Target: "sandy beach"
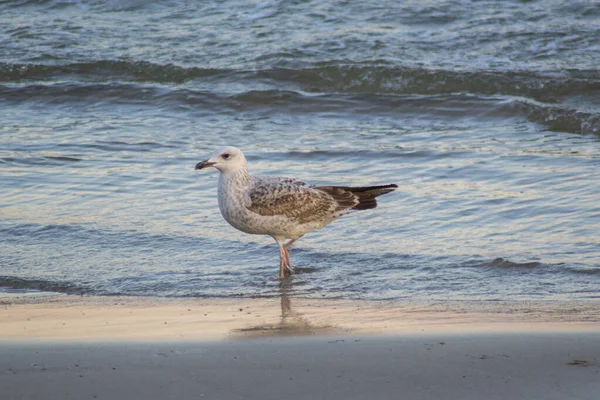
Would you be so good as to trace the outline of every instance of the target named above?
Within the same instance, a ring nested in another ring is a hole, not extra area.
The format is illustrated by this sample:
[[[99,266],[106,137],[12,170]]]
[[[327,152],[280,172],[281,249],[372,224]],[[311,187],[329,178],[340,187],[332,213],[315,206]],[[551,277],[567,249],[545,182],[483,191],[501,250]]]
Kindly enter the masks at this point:
[[[7,399],[117,399],[200,399],[390,399],[596,399],[600,390],[600,309],[598,302],[480,302],[415,303],[293,299],[284,296],[277,299],[174,299],[61,296],[5,297],[0,299],[0,384]]]

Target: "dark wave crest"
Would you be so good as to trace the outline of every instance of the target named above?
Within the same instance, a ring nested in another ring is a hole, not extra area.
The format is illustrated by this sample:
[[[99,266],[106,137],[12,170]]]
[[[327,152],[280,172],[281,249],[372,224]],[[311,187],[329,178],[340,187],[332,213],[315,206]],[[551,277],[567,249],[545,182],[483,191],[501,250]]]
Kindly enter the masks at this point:
[[[218,69],[186,68],[170,64],[162,65],[143,61],[135,62],[112,60],[101,60],[93,62],[75,63],[61,65],[33,64],[22,64],[0,63],[0,82],[21,82],[25,80],[42,80],[59,77],[78,78],[85,81],[123,80],[138,82],[158,82],[181,83],[191,79],[209,77],[229,74],[231,71]]]
[[[523,101],[517,101],[512,103],[511,107],[519,114],[531,121],[545,126],[552,131],[575,133],[585,133],[600,134],[600,113],[594,113],[559,107],[559,106],[546,105]]]
[[[420,67],[390,65],[382,61],[371,63],[352,63],[333,61],[296,68],[275,67],[264,69],[224,69],[185,67],[169,64],[162,65],[144,61],[99,60],[94,62],[76,63],[61,65],[0,63],[0,82],[42,81],[51,78],[63,77],[78,78],[83,82],[115,80],[138,82],[179,83],[205,78],[234,81],[253,80],[265,80],[293,85],[297,88],[311,92],[394,94],[443,94],[459,92],[490,95],[497,94],[528,97],[550,103],[558,101],[564,96],[594,94],[600,90],[600,70],[567,70],[542,72],[526,71],[475,71],[432,69]]]
[[[0,288],[6,288],[14,290],[28,291],[54,292],[72,294],[82,294],[89,293],[90,289],[86,287],[77,285],[73,283],[64,281],[58,281],[39,279],[33,279],[21,278],[6,276],[0,276]]]
[[[376,62],[370,64],[331,62],[297,68],[277,67],[253,70],[187,68],[170,64],[163,65],[146,62],[101,60],[96,62],[53,65],[0,63],[0,99],[16,102],[46,102],[51,104],[128,103],[180,108],[184,111],[205,110],[228,113],[246,109],[283,108],[289,112],[352,112],[379,113],[394,112],[427,113],[478,116],[520,117],[545,126],[550,130],[574,133],[600,133],[600,111],[595,100],[600,92],[600,70],[575,70],[548,72],[533,72],[436,70],[419,67],[397,66]],[[573,106],[571,99],[579,100]]]
[[[483,266],[494,268],[537,268],[542,266],[542,263],[538,262],[527,262],[521,263],[515,262],[502,258],[497,258],[489,262],[484,263]]]

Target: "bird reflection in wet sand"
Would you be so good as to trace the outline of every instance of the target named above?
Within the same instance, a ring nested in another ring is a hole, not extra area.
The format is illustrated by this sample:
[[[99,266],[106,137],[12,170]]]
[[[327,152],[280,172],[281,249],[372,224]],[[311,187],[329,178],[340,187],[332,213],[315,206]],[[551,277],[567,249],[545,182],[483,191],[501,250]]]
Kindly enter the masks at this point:
[[[307,336],[337,331],[336,327],[329,325],[314,325],[305,319],[301,317],[293,310],[290,295],[293,291],[292,284],[292,277],[280,281],[278,291],[280,299],[281,313],[279,321],[275,323],[267,323],[234,330],[231,333],[237,337],[246,338],[273,336],[271,337],[281,336]]]

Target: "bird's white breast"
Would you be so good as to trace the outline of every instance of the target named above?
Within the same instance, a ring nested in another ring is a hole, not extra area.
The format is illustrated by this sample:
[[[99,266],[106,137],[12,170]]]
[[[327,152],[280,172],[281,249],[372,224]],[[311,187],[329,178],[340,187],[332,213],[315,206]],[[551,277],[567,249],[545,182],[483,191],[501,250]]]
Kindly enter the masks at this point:
[[[248,179],[243,179],[237,174],[224,174],[220,174],[218,190],[218,201],[221,214],[226,221],[236,229],[249,233],[254,233],[247,230],[249,229],[246,222],[248,211],[244,204],[244,191],[247,185]]]

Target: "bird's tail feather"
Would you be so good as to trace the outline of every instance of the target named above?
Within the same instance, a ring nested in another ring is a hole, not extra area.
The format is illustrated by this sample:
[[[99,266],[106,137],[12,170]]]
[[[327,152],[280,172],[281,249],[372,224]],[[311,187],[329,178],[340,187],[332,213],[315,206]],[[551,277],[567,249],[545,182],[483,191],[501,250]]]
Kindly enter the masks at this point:
[[[388,185],[362,187],[350,187],[338,186],[318,187],[316,188],[326,192],[336,199],[341,208],[356,210],[374,209],[377,205],[376,197],[392,192],[398,187],[396,184],[390,184]],[[359,203],[355,203],[357,199]]]
[[[359,203],[351,209],[358,210],[363,210],[375,208],[377,205],[376,197],[389,193],[395,190],[398,186],[395,184],[388,185],[375,186],[363,187],[350,187],[347,189],[358,197]]]

